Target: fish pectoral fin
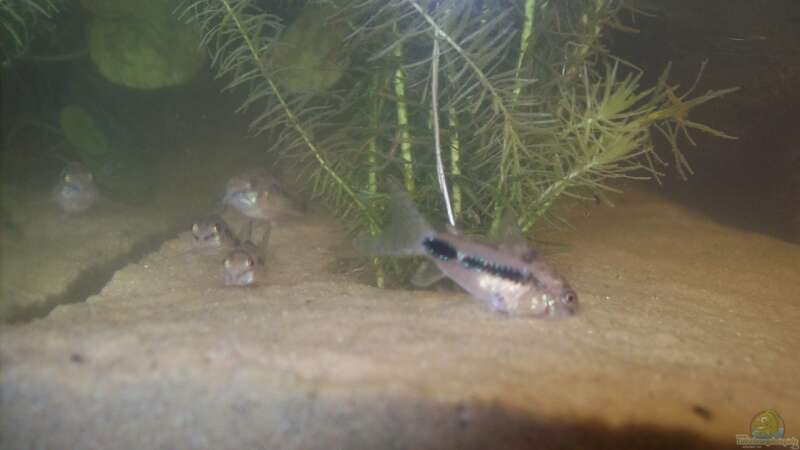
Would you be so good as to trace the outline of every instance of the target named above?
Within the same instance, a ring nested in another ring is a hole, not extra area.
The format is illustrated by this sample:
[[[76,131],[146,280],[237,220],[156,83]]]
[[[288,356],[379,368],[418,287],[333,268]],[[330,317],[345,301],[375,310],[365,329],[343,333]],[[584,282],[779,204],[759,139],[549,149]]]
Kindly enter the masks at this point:
[[[502,313],[507,314],[509,313],[509,309],[504,297],[500,294],[495,293],[491,296],[490,303],[491,310]]]
[[[435,283],[445,277],[444,273],[433,263],[425,260],[418,268],[411,280],[412,284],[417,287],[427,287]]]

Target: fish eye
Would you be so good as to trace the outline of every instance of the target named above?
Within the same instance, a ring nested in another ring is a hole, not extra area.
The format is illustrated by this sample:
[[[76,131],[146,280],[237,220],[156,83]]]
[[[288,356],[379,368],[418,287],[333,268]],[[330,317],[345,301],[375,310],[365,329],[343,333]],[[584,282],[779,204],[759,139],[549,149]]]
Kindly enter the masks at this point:
[[[252,267],[254,264],[254,262],[252,258],[248,258],[246,261],[247,268],[248,267]]]
[[[568,305],[573,305],[577,303],[577,295],[573,292],[569,292],[564,298],[564,303]]]

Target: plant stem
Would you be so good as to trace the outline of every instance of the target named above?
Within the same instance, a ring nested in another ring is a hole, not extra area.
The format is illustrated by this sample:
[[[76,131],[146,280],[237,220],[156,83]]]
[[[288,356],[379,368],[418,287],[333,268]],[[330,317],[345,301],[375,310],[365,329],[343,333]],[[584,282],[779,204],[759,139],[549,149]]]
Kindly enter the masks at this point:
[[[368,177],[368,191],[371,195],[375,195],[377,192],[377,152],[376,137],[372,136],[369,140],[368,145],[369,154],[368,159],[369,172]],[[385,283],[385,274],[380,259],[376,257],[372,259],[372,261],[375,272],[375,282],[377,287],[383,288]],[[369,230],[372,235],[377,235],[380,231],[377,226],[371,225]],[[376,114],[374,117],[378,117]]]
[[[377,175],[378,166],[376,137],[374,134],[369,138],[368,145],[368,184],[367,189],[372,197],[378,192]],[[382,107],[381,97],[373,94],[372,109],[370,116],[372,121],[372,128],[376,131],[379,127],[379,120]],[[372,261],[375,272],[375,282],[377,287],[383,288],[385,284],[385,272],[381,263],[380,258],[374,257]],[[380,84],[380,78],[377,74],[373,76],[373,92],[378,93]],[[378,227],[371,224],[369,232],[374,236],[381,231]]]
[[[525,13],[525,18],[521,35],[519,52],[517,60],[515,75],[516,80],[513,92],[513,100],[516,101],[521,90],[520,82],[519,81],[522,69],[522,64],[529,45],[532,33],[535,9],[535,0],[526,0],[524,9]]]
[[[400,138],[400,146],[403,163],[403,175],[405,188],[409,193],[413,195],[415,187],[413,156],[411,148],[407,109],[405,97],[405,75],[402,68],[401,63],[403,59],[403,50],[402,45],[398,45],[393,52],[398,64],[393,81],[396,99],[396,103],[398,127]]]
[[[438,83],[439,61],[439,55],[438,36],[434,36],[432,66],[431,89],[432,112],[435,146],[437,174],[440,189],[442,193],[450,225],[455,228],[455,220],[450,200],[449,195],[442,158],[438,109]]]
[[[460,147],[458,131],[458,119],[454,106],[451,105],[448,109],[448,123],[450,134],[450,163],[452,187],[452,205],[455,218],[460,218],[462,213],[462,199],[460,186],[458,180],[461,174],[460,163]]]
[[[521,218],[520,228],[523,233],[528,231],[533,224],[549,209],[555,199],[566,189],[570,182],[589,170],[593,166],[590,162],[582,167],[576,168],[571,171],[565,176],[552,183],[539,197],[535,203],[539,205],[535,211]]]

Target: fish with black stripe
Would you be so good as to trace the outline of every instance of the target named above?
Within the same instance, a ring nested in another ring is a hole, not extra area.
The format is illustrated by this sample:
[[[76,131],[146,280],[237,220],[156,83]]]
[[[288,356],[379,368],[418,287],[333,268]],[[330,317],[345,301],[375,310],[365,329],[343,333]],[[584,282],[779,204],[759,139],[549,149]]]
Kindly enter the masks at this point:
[[[521,236],[514,242],[511,237],[519,232],[513,220],[505,220],[505,240],[498,244],[484,243],[461,235],[454,230],[438,232],[422,217],[411,198],[396,182],[391,182],[392,195],[390,205],[390,223],[383,235],[359,238],[354,241],[355,248],[369,255],[400,256],[427,256],[434,264],[424,265],[411,281],[418,286],[427,286],[447,276],[475,298],[487,303],[491,309],[508,315],[543,318],[556,318],[574,315],[578,308],[578,296],[565,279],[535,251],[530,248]]]

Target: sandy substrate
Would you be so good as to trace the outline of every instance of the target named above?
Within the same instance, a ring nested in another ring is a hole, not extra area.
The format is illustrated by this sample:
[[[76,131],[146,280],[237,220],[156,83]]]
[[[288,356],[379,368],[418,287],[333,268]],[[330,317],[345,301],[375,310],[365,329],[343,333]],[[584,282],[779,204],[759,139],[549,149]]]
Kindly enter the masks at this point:
[[[322,448],[735,448],[735,434],[748,434],[750,421],[757,412],[773,408],[785,419],[787,436],[800,436],[800,402],[797,324],[800,320],[800,246],[722,226],[654,195],[632,191],[613,208],[598,206],[566,212],[576,228],[539,237],[568,244],[568,250],[551,256],[581,295],[580,315],[563,321],[534,321],[499,317],[460,292],[381,291],[329,270],[344,241],[327,220],[311,217],[307,222],[274,230],[270,254],[258,288],[222,288],[219,256],[189,253],[186,234],[166,243],[160,251],[116,273],[108,285],[88,302],[58,307],[48,317],[25,324],[0,326],[0,445],[3,449]]]
[[[14,225],[0,230],[0,323],[4,322],[26,320],[44,314],[58,304],[79,301],[98,291],[111,275],[130,261],[153,251],[168,235],[172,218],[151,207],[128,206],[103,200],[83,214],[66,214],[60,210],[48,192],[32,194],[22,197],[21,204],[9,210],[11,217],[7,218]]]

